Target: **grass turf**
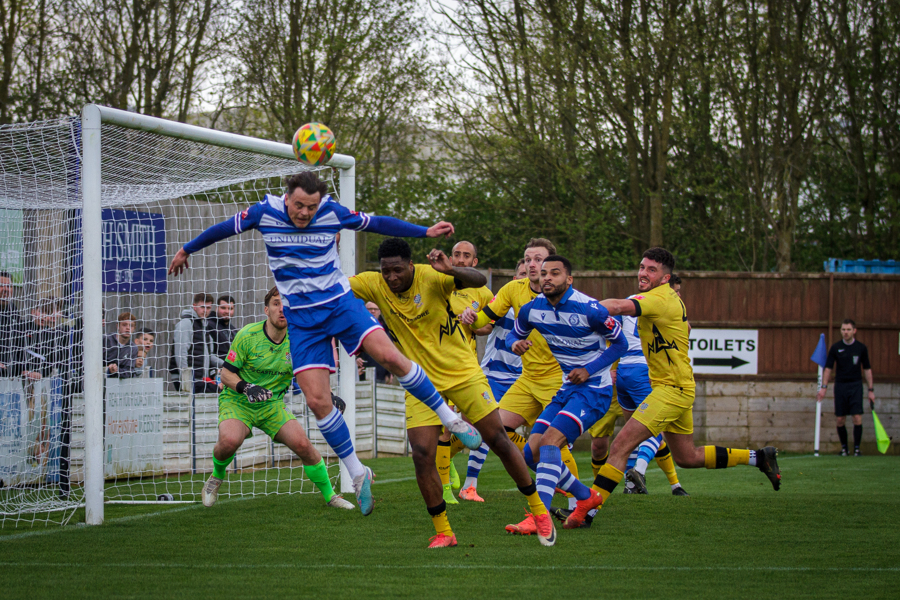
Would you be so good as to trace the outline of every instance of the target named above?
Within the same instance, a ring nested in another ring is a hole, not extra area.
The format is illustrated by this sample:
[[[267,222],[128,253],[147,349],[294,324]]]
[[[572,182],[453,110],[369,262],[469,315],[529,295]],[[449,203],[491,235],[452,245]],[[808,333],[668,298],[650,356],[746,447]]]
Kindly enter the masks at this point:
[[[858,458],[781,456],[783,487],[777,494],[756,468],[739,467],[725,471],[678,470],[690,498],[672,497],[663,474],[653,466],[648,473],[649,496],[624,496],[618,489],[588,530],[560,531],[556,548],[541,548],[536,538],[505,535],[503,525],[521,520],[525,503],[495,457],[489,458],[478,488],[486,504],[463,502],[448,511],[460,545],[455,549],[425,550],[433,529],[414,481],[411,459],[396,458],[365,461],[376,471],[376,511],[369,517],[327,508],[319,495],[282,496],[222,501],[210,510],[198,505],[107,506],[104,526],[0,530],[0,588],[3,598],[82,597],[172,598],[419,597],[423,598],[534,597],[573,598],[601,597],[780,598],[895,597],[900,570],[900,547],[895,543],[900,477],[894,457],[869,456]],[[590,477],[589,456],[576,454],[583,481]],[[454,461],[464,477],[465,456]],[[72,521],[83,520],[83,509]]]

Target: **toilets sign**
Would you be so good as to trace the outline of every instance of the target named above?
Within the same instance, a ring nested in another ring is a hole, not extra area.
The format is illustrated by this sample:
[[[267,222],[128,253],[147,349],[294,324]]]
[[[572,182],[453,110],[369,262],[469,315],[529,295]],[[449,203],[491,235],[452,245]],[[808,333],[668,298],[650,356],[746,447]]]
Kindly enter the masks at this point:
[[[690,331],[690,343],[688,352],[694,373],[719,374],[758,374],[758,330],[742,329],[703,329],[695,328]]]

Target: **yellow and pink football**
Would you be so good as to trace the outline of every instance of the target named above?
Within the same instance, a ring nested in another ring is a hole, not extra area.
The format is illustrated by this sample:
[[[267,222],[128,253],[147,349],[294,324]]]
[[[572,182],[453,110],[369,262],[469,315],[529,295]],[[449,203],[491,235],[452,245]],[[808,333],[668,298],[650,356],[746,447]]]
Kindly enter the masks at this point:
[[[293,151],[298,161],[313,166],[321,166],[328,162],[334,154],[336,144],[333,132],[326,125],[319,123],[307,123],[299,128],[294,135],[292,142]]]

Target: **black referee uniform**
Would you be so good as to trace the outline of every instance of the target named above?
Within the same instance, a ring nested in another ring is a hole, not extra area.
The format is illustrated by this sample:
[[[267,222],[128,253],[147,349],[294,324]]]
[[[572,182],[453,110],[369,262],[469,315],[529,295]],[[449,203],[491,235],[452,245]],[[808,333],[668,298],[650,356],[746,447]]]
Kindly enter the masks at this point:
[[[863,402],[862,369],[870,371],[871,367],[866,346],[857,340],[848,345],[842,340],[834,344],[829,351],[825,367],[834,371],[835,416],[841,416],[863,414]]]
[[[863,415],[863,386],[862,369],[871,370],[867,347],[856,339],[851,345],[840,340],[830,348],[826,361],[826,368],[834,370],[834,386],[835,416],[840,417],[848,415]],[[857,452],[860,444],[862,425],[854,426],[854,441]],[[838,431],[844,452],[847,448],[847,436],[845,427],[839,427]]]

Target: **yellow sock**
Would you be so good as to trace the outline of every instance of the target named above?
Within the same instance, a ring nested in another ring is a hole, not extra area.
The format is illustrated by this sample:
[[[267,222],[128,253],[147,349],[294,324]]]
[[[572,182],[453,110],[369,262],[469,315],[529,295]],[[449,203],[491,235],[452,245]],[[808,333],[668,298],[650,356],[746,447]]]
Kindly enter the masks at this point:
[[[595,479],[603,465],[606,464],[609,454],[608,450],[603,458],[598,461],[597,462],[593,458],[591,462],[592,470]]]
[[[527,441],[524,437],[520,435],[515,431],[511,431],[507,430],[507,434],[509,438],[517,447],[521,451],[523,451]]]
[[[561,448],[561,457],[564,464],[577,480],[578,478],[578,467],[572,454],[567,445],[566,445]],[[573,497],[571,493],[566,493],[566,498],[571,498]]]
[[[659,467],[665,474],[671,486],[679,483],[679,482],[671,452],[668,446],[663,442],[656,456],[656,462]]]
[[[574,458],[567,445],[561,448],[561,456],[562,460],[565,465],[576,479],[578,478],[578,468]]]
[[[439,441],[437,447],[436,464],[442,485],[446,486],[450,484],[450,442]]]
[[[449,456],[451,460],[461,451],[466,448],[456,435],[451,435],[450,442],[450,454]]]
[[[443,534],[451,537],[453,534],[446,511],[446,509],[438,514],[431,516],[435,529],[438,534]]]
[[[706,469],[716,469],[732,467],[739,465],[749,465],[750,450],[746,449],[734,449],[716,446],[704,446],[705,462]]]
[[[536,491],[526,497],[531,510],[532,514],[536,516],[546,514],[548,513],[547,509],[543,502],[540,498],[538,493]]]
[[[592,487],[593,490],[597,491],[605,502],[624,477],[624,473],[607,462],[602,467],[599,472]]]

